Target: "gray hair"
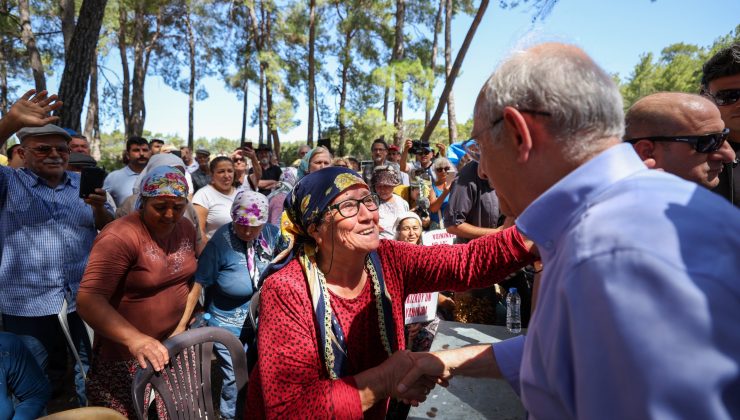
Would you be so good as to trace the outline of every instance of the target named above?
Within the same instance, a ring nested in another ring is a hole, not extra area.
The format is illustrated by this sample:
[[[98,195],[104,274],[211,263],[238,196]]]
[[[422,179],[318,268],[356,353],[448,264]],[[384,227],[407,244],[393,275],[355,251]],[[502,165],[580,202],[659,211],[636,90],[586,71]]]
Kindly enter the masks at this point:
[[[542,44],[533,48],[515,53],[496,70],[486,82],[477,99],[473,116],[480,121],[487,121],[489,126],[503,115],[503,110],[507,105],[522,110],[548,112],[551,117],[543,117],[549,132],[562,146],[563,158],[572,163],[580,163],[614,143],[614,138],[621,139],[624,129],[624,115],[621,95],[612,78],[601,69],[583,52],[574,47],[560,44]],[[492,134],[496,136],[503,125],[498,123]]]

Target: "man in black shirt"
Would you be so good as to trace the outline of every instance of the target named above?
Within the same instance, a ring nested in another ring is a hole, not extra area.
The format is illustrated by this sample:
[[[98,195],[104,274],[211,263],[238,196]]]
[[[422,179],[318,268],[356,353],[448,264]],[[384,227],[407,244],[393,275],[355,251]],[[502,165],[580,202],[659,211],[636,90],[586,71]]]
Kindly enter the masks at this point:
[[[256,150],[257,156],[258,159],[262,168],[262,175],[258,184],[259,192],[263,194],[268,195],[278,184],[282,171],[279,166],[273,165],[271,164],[272,152],[270,146],[261,143]]]

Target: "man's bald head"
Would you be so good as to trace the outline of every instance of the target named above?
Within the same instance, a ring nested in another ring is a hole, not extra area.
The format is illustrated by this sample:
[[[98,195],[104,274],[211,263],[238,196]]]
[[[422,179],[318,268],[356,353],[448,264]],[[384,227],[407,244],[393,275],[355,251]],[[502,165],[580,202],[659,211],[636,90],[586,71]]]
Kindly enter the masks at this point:
[[[625,116],[625,139],[631,139],[658,136],[664,136],[692,134],[694,129],[701,126],[708,119],[714,119],[714,114],[719,115],[715,105],[707,99],[701,96],[693,94],[676,92],[662,92],[649,95],[637,101],[628,111]]]
[[[722,170],[722,164],[731,150],[726,141],[718,151],[705,153],[697,151],[695,144],[687,143],[685,138],[723,132],[724,127],[719,110],[711,101],[698,95],[672,92],[651,94],[639,100],[626,113],[626,132],[625,139],[631,142],[640,158],[645,161],[654,161],[654,167],[681,177],[709,188],[715,187],[719,181],[718,175]],[[676,137],[682,140],[677,142]]]

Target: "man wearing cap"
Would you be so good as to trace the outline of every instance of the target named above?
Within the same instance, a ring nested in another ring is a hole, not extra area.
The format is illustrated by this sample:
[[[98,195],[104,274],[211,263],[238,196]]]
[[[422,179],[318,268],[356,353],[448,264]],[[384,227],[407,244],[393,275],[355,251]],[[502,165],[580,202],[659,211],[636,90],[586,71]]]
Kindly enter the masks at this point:
[[[400,184],[400,171],[393,165],[382,165],[374,168],[371,180],[371,186],[380,199],[378,224],[380,228],[380,239],[395,239],[396,234],[395,227],[395,223],[399,216],[409,211],[409,205],[404,199],[393,193],[394,188]]]
[[[711,101],[698,95],[675,92],[662,92],[649,95],[637,101],[627,112],[625,118],[625,141],[631,143],[642,160],[646,161],[650,159],[655,162],[654,167],[711,189],[719,184],[724,162],[732,162],[735,158],[735,154],[726,140],[728,132],[724,127],[719,110]]]
[[[279,166],[272,164],[272,152],[270,147],[265,144],[260,144],[256,150],[257,157],[259,160],[262,171],[262,175],[258,183],[259,192],[268,195],[278,184],[282,171]]]
[[[104,184],[104,189],[109,192],[114,199],[117,206],[121,206],[125,199],[133,194],[133,186],[139,174],[145,168],[150,156],[149,143],[145,138],[134,136],[129,138],[126,144],[126,148],[125,155],[128,160],[128,164],[121,169],[111,172],[106,178]]]
[[[210,184],[211,180],[210,169],[209,165],[210,159],[210,151],[200,148],[195,151],[195,161],[199,168],[191,174],[193,182],[194,188],[193,194],[206,185]]]
[[[54,104],[55,96],[47,98],[45,91],[36,96],[30,91],[17,102],[0,122],[0,139],[4,142],[14,130],[22,145],[17,152],[24,160],[24,168],[16,169],[0,166],[0,290],[3,297],[0,301],[4,330],[20,335],[42,368],[46,369],[52,383],[59,384],[65,369],[54,370],[66,364],[66,352],[58,350],[66,348],[66,342],[57,317],[65,306],[72,339],[83,365],[87,368],[90,345],[85,328],[76,311],[76,295],[91,247],[98,231],[113,219],[112,209],[107,204],[104,192],[101,188],[84,201],[79,196],[80,176],[65,170],[70,153],[68,143],[72,139],[65,130],[48,123],[56,118],[45,116],[58,106]],[[85,405],[84,378],[76,363],[76,387],[80,404]]]

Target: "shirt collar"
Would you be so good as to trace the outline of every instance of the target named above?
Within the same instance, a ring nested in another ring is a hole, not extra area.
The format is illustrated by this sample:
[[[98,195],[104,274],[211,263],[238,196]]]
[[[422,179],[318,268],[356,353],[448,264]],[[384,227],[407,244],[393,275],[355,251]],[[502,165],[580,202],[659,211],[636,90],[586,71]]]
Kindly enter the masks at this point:
[[[48,186],[48,183],[42,178],[30,169],[24,167],[19,169],[33,180],[32,186],[41,185]],[[57,187],[67,184],[73,187],[77,187],[79,184],[79,178],[74,177],[70,176],[70,171],[65,171],[63,175],[62,180]]]
[[[544,253],[553,250],[556,241],[570,224],[572,219],[584,209],[591,205],[596,198],[611,185],[638,172],[648,170],[635,152],[632,145],[624,143],[609,148],[573,171],[552,186],[528,206],[517,219],[517,227],[524,235],[532,239]]]

